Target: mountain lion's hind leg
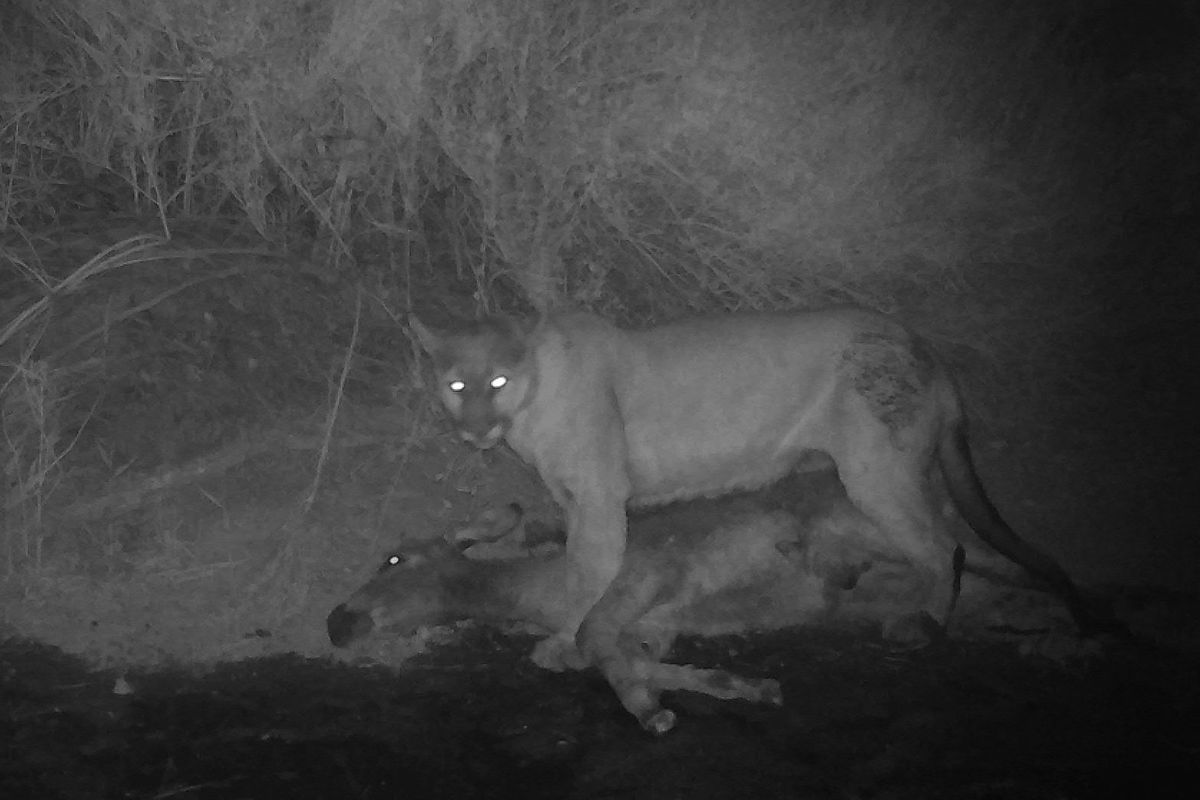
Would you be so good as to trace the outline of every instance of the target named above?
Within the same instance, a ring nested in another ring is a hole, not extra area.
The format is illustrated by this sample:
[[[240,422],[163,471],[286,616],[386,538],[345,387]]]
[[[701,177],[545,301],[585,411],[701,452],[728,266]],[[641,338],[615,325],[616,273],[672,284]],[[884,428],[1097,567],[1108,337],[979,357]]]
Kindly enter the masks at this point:
[[[903,586],[903,568],[894,571],[898,599],[909,593],[916,613],[899,614],[885,626],[885,636],[913,641],[931,637],[922,634],[924,613],[944,629],[955,598],[953,543],[931,501],[928,474],[933,462],[935,437],[944,423],[945,401],[953,389],[923,343],[896,325],[861,330],[843,352],[839,369],[845,390],[837,411],[838,425],[829,449],[850,500],[883,531],[887,547],[903,558],[912,569],[910,587]],[[874,573],[869,579],[877,581],[884,575]]]
[[[885,591],[887,596],[897,598],[896,608],[884,623],[884,637],[895,641],[912,643],[932,638],[923,614],[944,629],[954,602],[954,542],[945,529],[943,520],[930,502],[924,473],[910,464],[904,454],[895,452],[892,458],[879,458],[839,471],[851,501],[885,532],[887,546],[906,563],[891,565],[879,563],[870,575],[873,582],[891,579],[893,585]]]

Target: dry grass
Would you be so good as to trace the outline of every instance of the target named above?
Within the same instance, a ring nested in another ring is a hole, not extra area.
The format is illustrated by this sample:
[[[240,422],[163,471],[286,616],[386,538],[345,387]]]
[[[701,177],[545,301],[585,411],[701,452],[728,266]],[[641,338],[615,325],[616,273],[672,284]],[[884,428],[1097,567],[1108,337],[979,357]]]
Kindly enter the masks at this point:
[[[300,221],[324,233],[322,256],[335,264],[353,256],[358,235],[436,251],[475,286],[479,307],[496,301],[498,283],[540,308],[570,300],[645,315],[637,295],[655,291],[662,310],[814,303],[833,297],[889,306],[898,281],[931,289],[960,281],[962,273],[1020,263],[1069,260],[1101,247],[1106,212],[1096,190],[1110,176],[1089,174],[1110,143],[1095,135],[1099,83],[1072,50],[1081,16],[1033,1],[995,11],[992,4],[931,0],[901,7],[875,3],[649,0],[630,4],[494,1],[227,4],[173,0],[20,3],[7,50],[16,77],[3,133],[16,166],[8,176],[7,218],[27,224],[62,212],[64,196],[82,203],[116,197],[162,219],[213,212],[235,214],[271,238],[293,236]]]
[[[167,489],[171,469],[270,421],[268,416],[292,406],[307,381],[320,388],[332,351],[319,337],[339,324],[318,298],[286,286],[304,278],[281,270],[287,263],[250,248],[189,246],[185,236],[134,235],[102,248],[94,237],[36,251],[8,249],[8,264],[20,269],[25,283],[7,299],[8,321],[0,331],[0,352],[6,372],[0,390],[6,476],[4,558],[9,573],[26,561],[40,567],[50,536],[64,533],[54,521],[97,490],[115,494],[129,476],[142,475],[151,487]],[[98,253],[76,266],[75,253],[100,248]],[[275,350],[274,344],[291,341],[286,351]]]
[[[1049,288],[1109,247],[1137,162],[1168,147],[1170,134],[1136,130],[1136,153],[1111,123],[1110,84],[1089,48],[1095,21],[1069,4],[925,1],[916,3],[643,0],[633,3],[491,0],[439,3],[380,0],[229,4],[172,0],[86,0],[81,2],[17,3],[5,51],[13,81],[3,96],[6,164],[3,216],[17,230],[42,230],[82,208],[120,207],[154,215],[164,236],[179,217],[219,214],[246,221],[276,245],[302,241],[335,281],[369,274],[372,293],[395,316],[412,309],[414,285],[440,292],[450,283],[471,295],[454,313],[520,306],[582,305],[641,323],[691,310],[814,305],[849,301],[923,317],[921,305],[969,307],[952,329],[935,320],[933,336],[995,360],[1007,346],[989,332],[1026,327],[1018,353],[1032,341],[1061,343],[1060,330],[1041,331],[1075,295],[1025,285],[1021,306],[977,300],[1015,268]]]

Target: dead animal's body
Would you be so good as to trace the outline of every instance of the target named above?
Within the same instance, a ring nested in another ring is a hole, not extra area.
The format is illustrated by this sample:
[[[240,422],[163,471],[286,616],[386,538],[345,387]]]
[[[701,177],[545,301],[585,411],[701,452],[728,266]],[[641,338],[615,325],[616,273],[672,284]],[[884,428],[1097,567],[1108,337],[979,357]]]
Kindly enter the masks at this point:
[[[895,614],[894,596],[902,598],[911,590],[901,583],[917,579],[900,556],[893,561],[905,568],[893,572],[883,537],[845,502],[810,525],[787,511],[764,511],[761,505],[746,499],[693,503],[634,520],[629,548],[618,576],[593,611],[594,626],[577,668],[598,667],[626,708],[648,730],[659,735],[673,728],[677,717],[658,703],[662,691],[685,689],[721,698],[781,705],[783,697],[776,680],[744,678],[724,671],[662,663],[679,634],[711,635],[783,628],[839,616],[881,621]],[[535,624],[553,636],[575,624],[572,612],[561,599],[570,563],[561,551],[549,555],[478,560],[463,554],[475,541],[451,534],[447,539],[417,543],[390,557],[376,576],[330,613],[326,624],[331,641],[340,647],[379,631],[409,633],[420,627],[470,619],[488,622],[520,621]],[[516,509],[492,518],[488,540],[503,535],[520,521]]]

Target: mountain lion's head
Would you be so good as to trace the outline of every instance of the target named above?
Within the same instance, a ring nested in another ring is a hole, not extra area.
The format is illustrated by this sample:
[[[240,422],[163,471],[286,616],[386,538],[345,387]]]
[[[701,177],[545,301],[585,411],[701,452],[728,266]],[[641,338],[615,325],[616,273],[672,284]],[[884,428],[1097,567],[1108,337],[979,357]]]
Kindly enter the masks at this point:
[[[503,316],[487,317],[452,331],[440,331],[427,327],[414,316],[410,322],[422,345],[433,359],[439,385],[438,394],[453,420],[463,440],[482,449],[492,448],[505,436],[516,412],[520,409],[533,388],[534,370],[527,342],[529,332],[516,320]]]

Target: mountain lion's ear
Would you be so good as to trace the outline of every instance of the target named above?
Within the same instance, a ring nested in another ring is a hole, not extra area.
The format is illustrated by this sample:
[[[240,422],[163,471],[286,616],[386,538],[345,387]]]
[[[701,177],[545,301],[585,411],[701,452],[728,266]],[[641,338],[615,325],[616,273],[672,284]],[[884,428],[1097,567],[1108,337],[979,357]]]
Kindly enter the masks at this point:
[[[529,336],[542,333],[551,324],[552,316],[549,312],[543,312],[524,320],[524,329]]]
[[[427,326],[414,314],[409,314],[409,325],[424,350],[431,356],[436,358],[442,348],[444,336],[441,332]]]

